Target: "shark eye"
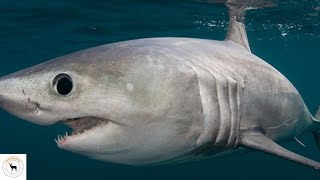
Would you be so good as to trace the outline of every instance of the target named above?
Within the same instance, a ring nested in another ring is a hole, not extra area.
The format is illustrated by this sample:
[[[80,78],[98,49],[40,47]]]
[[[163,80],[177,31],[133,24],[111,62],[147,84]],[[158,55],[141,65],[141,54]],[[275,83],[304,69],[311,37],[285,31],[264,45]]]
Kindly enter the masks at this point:
[[[60,74],[56,76],[53,81],[53,86],[56,92],[60,95],[64,96],[70,94],[73,88],[73,83],[72,79],[69,75],[65,74]]]

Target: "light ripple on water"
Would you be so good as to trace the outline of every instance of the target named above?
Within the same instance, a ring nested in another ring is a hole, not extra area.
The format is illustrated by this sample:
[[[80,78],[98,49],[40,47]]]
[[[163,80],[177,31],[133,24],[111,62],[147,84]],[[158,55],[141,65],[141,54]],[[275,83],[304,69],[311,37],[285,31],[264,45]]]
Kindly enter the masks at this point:
[[[297,39],[309,38],[316,39],[314,38],[320,39],[320,0],[292,0],[290,1],[266,1],[269,3],[266,8],[259,6],[262,1],[258,1],[257,5],[253,4],[248,6],[252,10],[247,12],[246,21],[247,29],[249,33],[251,32],[255,33],[258,40],[262,40],[267,39],[271,40],[284,38],[288,39],[292,38]],[[227,29],[228,20],[225,12],[220,12],[215,15],[199,14],[195,15],[196,20],[193,22],[197,25],[199,30],[206,31],[221,31],[221,27],[225,32]]]

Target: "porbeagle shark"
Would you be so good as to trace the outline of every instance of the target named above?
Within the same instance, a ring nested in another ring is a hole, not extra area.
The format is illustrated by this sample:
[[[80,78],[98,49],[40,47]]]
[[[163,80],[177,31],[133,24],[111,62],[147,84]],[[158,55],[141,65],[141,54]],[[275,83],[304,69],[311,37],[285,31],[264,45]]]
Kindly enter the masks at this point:
[[[0,78],[0,106],[13,115],[39,125],[50,125],[61,122],[72,128],[73,132],[58,137],[56,141],[59,148],[81,154],[98,160],[131,165],[141,165],[182,162],[190,160],[214,157],[248,149],[260,151],[314,168],[319,169],[320,163],[297,154],[280,146],[278,142],[292,140],[304,133],[313,133],[320,144],[320,110],[316,115],[312,116],[299,93],[286,77],[262,59],[251,53],[243,21],[244,7],[235,6],[227,2],[230,16],[229,28],[225,41],[220,41],[189,38],[153,38],[133,40],[104,45],[84,50],[60,57],[21,71]]]

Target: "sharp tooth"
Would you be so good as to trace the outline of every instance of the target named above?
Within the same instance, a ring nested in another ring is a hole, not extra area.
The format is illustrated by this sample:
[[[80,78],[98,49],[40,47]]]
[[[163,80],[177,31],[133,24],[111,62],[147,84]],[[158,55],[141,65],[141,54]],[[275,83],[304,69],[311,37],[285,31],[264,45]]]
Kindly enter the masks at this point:
[[[58,144],[58,140],[56,139],[53,140]]]

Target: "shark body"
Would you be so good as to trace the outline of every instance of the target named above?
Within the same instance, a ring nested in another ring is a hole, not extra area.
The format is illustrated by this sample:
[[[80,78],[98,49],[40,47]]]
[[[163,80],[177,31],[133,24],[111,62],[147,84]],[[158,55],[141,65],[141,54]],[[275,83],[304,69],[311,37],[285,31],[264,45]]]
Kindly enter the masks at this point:
[[[7,76],[0,78],[0,106],[14,115],[40,125],[49,125],[61,122],[71,127],[75,132],[57,138],[56,142],[60,148],[82,154],[98,160],[133,165],[144,165],[164,162],[215,156],[244,147],[261,151],[319,169],[319,163],[294,153],[281,147],[275,142],[293,139],[303,133],[312,132],[318,137],[319,120],[311,115],[299,93],[291,83],[278,71],[263,60],[251,53],[243,23],[238,21],[233,15],[236,10],[229,5],[230,17],[229,30],[225,41],[221,41],[187,38],[152,38],[127,41],[100,46],[63,56]]]

